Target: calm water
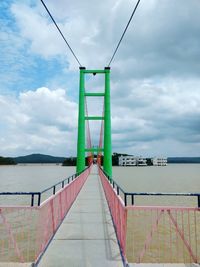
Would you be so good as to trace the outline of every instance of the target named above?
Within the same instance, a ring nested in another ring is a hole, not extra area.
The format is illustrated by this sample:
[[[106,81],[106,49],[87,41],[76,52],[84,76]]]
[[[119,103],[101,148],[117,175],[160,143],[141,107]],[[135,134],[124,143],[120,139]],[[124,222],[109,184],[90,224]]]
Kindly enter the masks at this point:
[[[49,187],[55,183],[64,179],[75,173],[75,167],[65,167],[57,165],[46,164],[44,165],[27,165],[5,166],[0,166],[0,192],[11,191],[11,192],[22,191],[28,192],[33,191],[37,191],[37,192]],[[30,204],[30,197],[25,197],[27,196],[21,197],[11,196],[7,197],[3,196],[0,196],[0,205],[7,204],[12,205],[16,200],[18,204]],[[50,191],[44,195],[43,194],[42,201],[49,196],[51,192]]]
[[[144,167],[113,167],[113,177],[125,191],[132,192],[200,192],[200,164],[171,164],[171,165],[160,167],[156,166]],[[26,165],[22,166],[19,165],[15,166],[0,166],[0,192],[5,191],[38,191],[42,190],[56,182],[57,182],[67,177],[76,172],[74,167],[64,167],[56,165]],[[179,205],[196,205],[196,198],[164,197],[160,198],[156,197],[136,197],[136,204],[157,204],[161,203],[166,204],[170,204],[175,202]],[[16,202],[14,201],[20,201],[21,204],[30,203],[26,196],[20,200],[15,197],[0,197],[0,205],[5,204],[11,204]],[[47,198],[48,194],[42,198]]]
[[[115,167],[113,171],[113,176],[116,181],[128,192],[163,192],[184,193],[182,192],[191,193],[200,193],[200,164],[170,164],[167,166],[160,166],[138,167]],[[166,197],[136,197],[135,203],[141,205],[157,205],[161,204],[168,205],[172,205],[174,204],[184,206],[193,206],[197,204],[196,197],[173,197],[170,196]]]
[[[189,165],[169,165],[165,167],[113,167],[113,177],[125,191],[132,192],[200,192],[200,164],[193,164]],[[40,191],[63,179],[68,177],[75,172],[75,167],[64,167],[56,165],[29,165],[21,166],[0,166],[0,192],[5,191]],[[181,262],[185,261],[185,256],[188,252],[184,250],[179,251],[183,247],[183,243],[175,231],[172,231],[172,224],[169,220],[169,215],[165,213],[159,223],[158,231],[154,235],[156,240],[152,241],[147,257],[143,262],[170,262],[166,258],[166,249],[170,253],[175,250],[179,255],[179,260],[176,254],[174,259],[173,254],[167,255],[175,262]],[[23,210],[9,209],[4,208],[3,213],[7,220],[12,222],[12,230],[20,248],[25,254],[27,261],[32,261],[35,254],[35,241],[37,225],[37,216],[32,209],[27,212]],[[129,211],[127,228],[128,234],[127,253],[130,262],[134,262],[144,245],[146,238],[158,213],[150,211],[148,213],[139,211]],[[137,197],[134,202],[138,205],[154,205],[197,206],[197,200],[193,198],[183,197]],[[183,215],[176,212],[173,215],[176,219],[179,225],[184,225],[185,237],[188,231],[188,221],[190,218],[190,224],[189,233],[195,233],[199,231],[200,221],[200,217],[197,217],[193,212]],[[4,254],[0,258],[4,256],[3,260],[7,261],[11,255],[13,261],[17,259],[14,250],[9,249],[7,232],[4,228],[4,224],[0,224],[0,240],[6,249],[2,250]],[[30,198],[24,197],[5,197],[0,197],[0,205],[13,205],[26,204],[30,205]],[[50,194],[43,196],[42,200],[46,199]],[[138,245],[134,247],[134,254],[133,252],[133,243]],[[19,232],[19,224],[20,226],[23,231]],[[196,242],[200,242],[199,238]]]

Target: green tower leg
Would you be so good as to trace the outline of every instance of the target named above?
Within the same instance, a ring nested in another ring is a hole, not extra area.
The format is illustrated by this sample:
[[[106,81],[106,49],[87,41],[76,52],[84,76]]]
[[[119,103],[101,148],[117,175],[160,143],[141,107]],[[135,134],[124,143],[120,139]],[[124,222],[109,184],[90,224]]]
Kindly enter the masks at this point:
[[[84,89],[85,85],[84,76],[85,76],[84,72],[85,68],[84,67],[80,67],[80,80],[79,99],[79,107],[78,126],[78,133],[77,152],[77,161],[76,172],[80,172],[84,170],[85,168],[85,87]]]
[[[105,69],[105,87],[104,106],[104,154],[103,167],[105,172],[111,177],[112,177],[112,153],[111,134],[111,119],[110,100],[110,69],[111,68],[107,67]]]
[[[104,160],[103,167],[105,172],[109,175],[111,180],[112,174],[112,155],[111,132],[111,121],[110,98],[110,69],[111,68],[107,67],[103,70],[87,70],[83,67],[80,67],[80,80],[79,103],[79,108],[78,127],[78,131],[77,154],[77,164],[76,171],[79,172],[83,171],[85,168],[85,152],[91,150],[85,147],[86,144],[85,139],[85,120],[104,120],[104,146],[101,151],[104,151]],[[105,74],[105,93],[85,93],[85,74]],[[85,97],[88,96],[93,97],[100,96],[104,97],[104,117],[98,116],[85,116]]]

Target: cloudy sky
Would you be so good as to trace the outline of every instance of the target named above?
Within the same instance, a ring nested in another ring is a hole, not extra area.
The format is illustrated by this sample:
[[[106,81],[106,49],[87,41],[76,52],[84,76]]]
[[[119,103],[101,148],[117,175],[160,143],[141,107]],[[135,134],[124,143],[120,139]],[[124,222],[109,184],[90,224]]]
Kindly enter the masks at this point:
[[[200,0],[141,0],[139,7],[111,67],[112,127],[113,152],[124,152],[136,155],[151,156],[157,155],[170,156],[200,156],[200,4]],[[8,0],[0,2],[0,129],[0,155],[9,156],[24,155],[32,153],[41,153],[64,156],[76,155],[76,151],[79,69],[77,64],[59,35],[39,0]],[[104,68],[108,63],[135,4],[137,0],[76,0],[72,1],[64,0],[46,0],[45,2],[83,65],[87,68]],[[101,76],[89,76],[87,80],[87,90],[103,90],[103,82]],[[101,114],[102,103],[88,101],[90,115]],[[91,125],[93,145],[97,145],[99,126],[95,123]]]

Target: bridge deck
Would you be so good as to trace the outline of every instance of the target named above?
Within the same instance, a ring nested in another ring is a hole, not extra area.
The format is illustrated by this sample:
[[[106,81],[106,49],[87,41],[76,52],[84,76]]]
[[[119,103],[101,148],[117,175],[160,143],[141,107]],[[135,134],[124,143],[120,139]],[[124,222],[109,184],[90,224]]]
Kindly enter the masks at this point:
[[[41,267],[61,267],[65,266],[76,267],[88,267],[92,266],[99,267],[121,267],[123,266],[118,244],[115,233],[110,214],[99,177],[95,166],[94,166],[91,174],[88,178],[77,198],[63,222],[46,251],[38,266]]]

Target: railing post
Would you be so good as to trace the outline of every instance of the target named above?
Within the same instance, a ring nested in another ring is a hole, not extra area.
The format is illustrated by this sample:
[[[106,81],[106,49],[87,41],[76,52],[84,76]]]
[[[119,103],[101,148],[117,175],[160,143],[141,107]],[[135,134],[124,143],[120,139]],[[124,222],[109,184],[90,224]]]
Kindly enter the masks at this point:
[[[62,188],[64,188],[64,181],[62,181]]]
[[[52,227],[53,233],[55,233],[55,222],[54,218],[55,220],[54,215],[54,211],[53,200],[51,200],[50,205],[51,209],[51,213]]]
[[[34,206],[34,194],[31,194],[31,206]]]
[[[127,193],[124,193],[124,201],[126,207],[127,205]]]
[[[119,187],[117,185],[117,195],[119,195]]]
[[[38,196],[38,206],[40,206],[41,200],[41,193],[39,193]]]
[[[198,208],[200,208],[200,195],[198,195]]]
[[[56,186],[53,186],[53,194],[55,194]]]
[[[134,195],[132,193],[131,198],[131,202],[133,206],[134,204]]]

